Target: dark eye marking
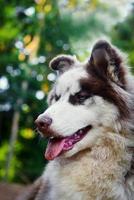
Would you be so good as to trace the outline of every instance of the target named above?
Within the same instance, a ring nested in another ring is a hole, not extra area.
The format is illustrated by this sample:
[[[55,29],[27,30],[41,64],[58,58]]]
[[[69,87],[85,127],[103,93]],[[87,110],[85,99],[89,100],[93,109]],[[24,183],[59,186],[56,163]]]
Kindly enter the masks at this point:
[[[92,95],[92,94],[86,91],[81,91],[79,92],[74,95],[70,95],[69,100],[70,103],[74,105],[76,105],[83,104],[85,100],[93,96]]]
[[[59,100],[61,96],[56,94],[55,95],[55,101],[58,101]]]
[[[54,98],[54,95],[52,93],[48,98],[48,105],[51,105]]]

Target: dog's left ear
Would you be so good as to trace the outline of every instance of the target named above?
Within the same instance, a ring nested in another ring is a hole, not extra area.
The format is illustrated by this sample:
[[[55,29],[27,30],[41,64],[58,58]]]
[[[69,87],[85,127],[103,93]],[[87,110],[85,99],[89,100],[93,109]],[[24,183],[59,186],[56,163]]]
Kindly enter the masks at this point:
[[[77,63],[78,61],[75,56],[67,55],[63,55],[65,54],[61,55],[60,55],[54,58],[50,61],[49,66],[50,68],[59,72],[59,74],[61,74],[69,69]]]
[[[125,83],[125,70],[123,66],[123,61],[121,56],[118,50],[114,48],[111,44],[106,41],[102,40],[100,40],[94,45],[89,62],[89,70],[91,70],[96,73],[99,77],[104,79],[107,80],[109,79],[117,83],[122,87],[124,87]]]

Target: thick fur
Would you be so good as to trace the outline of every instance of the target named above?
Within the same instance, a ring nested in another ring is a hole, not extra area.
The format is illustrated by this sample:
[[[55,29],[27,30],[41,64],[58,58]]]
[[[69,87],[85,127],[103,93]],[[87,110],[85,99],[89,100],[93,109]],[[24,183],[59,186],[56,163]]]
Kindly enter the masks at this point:
[[[133,161],[134,135],[134,81],[127,68],[119,51],[106,41],[99,41],[94,45],[90,59],[86,62],[80,63],[75,57],[62,55],[55,58],[51,61],[50,66],[51,67],[59,72],[58,78],[48,98],[49,108],[37,118],[39,119],[45,116],[52,118],[52,123],[48,132],[52,136],[57,137],[61,136],[63,137],[71,135],[80,129],[89,125],[92,127],[91,129],[84,138],[74,145],[73,149],[63,153],[48,164],[41,178],[42,180],[42,186],[39,186],[39,191],[34,199],[37,200],[119,200],[134,200],[134,184]]]

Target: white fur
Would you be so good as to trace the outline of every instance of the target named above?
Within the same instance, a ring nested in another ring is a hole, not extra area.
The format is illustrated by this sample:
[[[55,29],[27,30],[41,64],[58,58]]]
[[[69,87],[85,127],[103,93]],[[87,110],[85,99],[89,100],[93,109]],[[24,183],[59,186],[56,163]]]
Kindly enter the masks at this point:
[[[72,105],[69,101],[69,95],[79,92],[80,88],[79,81],[81,78],[85,78],[89,76],[85,69],[85,64],[82,68],[79,63],[77,68],[73,68],[62,74],[58,79],[50,95],[51,96],[54,92],[61,97],[57,102],[53,99],[49,108],[38,117],[40,118],[46,115],[52,118],[51,129],[63,137],[71,135],[80,129],[91,124],[92,128],[83,139],[74,145],[73,149],[68,151],[57,158],[53,161],[50,161],[42,177],[49,189],[42,196],[41,200],[116,200],[134,200],[134,190],[132,189],[134,185],[134,180],[132,177],[126,180],[125,179],[125,175],[130,167],[130,162],[132,158],[132,154],[128,152],[126,145],[130,144],[134,147],[134,142],[128,138],[130,125],[133,124],[131,120],[126,121],[126,122],[119,120],[119,109],[113,104],[96,95],[85,101],[84,105]],[[118,94],[122,96],[132,108],[132,101],[130,93],[123,90],[114,83],[111,84]],[[128,90],[131,90],[130,84],[128,84]]]

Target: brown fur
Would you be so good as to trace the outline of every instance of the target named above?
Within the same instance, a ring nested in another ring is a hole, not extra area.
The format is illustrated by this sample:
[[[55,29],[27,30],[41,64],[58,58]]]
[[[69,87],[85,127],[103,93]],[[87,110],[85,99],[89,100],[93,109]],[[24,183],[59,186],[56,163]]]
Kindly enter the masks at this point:
[[[86,91],[92,95],[97,95],[102,97],[110,102],[115,104],[118,108],[120,112],[120,116],[121,118],[125,118],[128,117],[129,113],[129,110],[124,99],[123,100],[119,93],[116,92],[111,86],[108,81],[104,81],[100,79],[98,79],[94,76],[88,78],[90,79],[82,79],[81,82],[81,89]]]
[[[89,114],[90,109],[94,109],[87,118],[79,118],[79,120],[89,120],[89,124],[92,128],[82,140],[75,144],[71,150],[63,152],[46,166],[45,172],[40,179],[40,181],[33,188],[32,193],[35,191],[33,199],[36,200],[103,200],[134,200],[133,150],[134,144],[133,138],[134,124],[133,117],[133,96],[134,90],[130,92],[133,89],[130,87],[131,77],[129,83],[129,77],[123,65],[123,61],[117,50],[108,43],[104,41],[98,41],[94,47],[89,62],[84,65],[83,66],[87,76],[82,76],[86,78],[74,79],[75,80],[80,81],[80,91],[72,92],[66,103],[61,101],[58,102],[51,107],[40,116],[41,118],[47,114],[53,117],[55,121],[59,118],[58,125],[62,111],[64,112],[64,105],[68,105],[66,112],[70,121],[71,116],[70,112],[73,112],[72,104],[80,109],[84,105],[84,111]],[[64,71],[69,70],[70,66],[75,65],[72,61],[72,57],[67,56],[59,56],[54,58],[50,64],[52,68],[59,71],[59,73],[64,73]],[[82,95],[90,101],[90,106],[88,111],[88,105],[81,101],[80,95]],[[54,88],[49,100],[56,102],[56,94],[54,94]],[[102,104],[101,111],[97,117],[92,118],[92,115],[96,114]],[[94,98],[94,103],[92,107],[91,99],[93,94]],[[69,73],[67,75],[63,75],[62,78],[66,76],[70,82]],[[73,121],[77,129],[78,123],[79,121]],[[57,108],[60,108],[57,115],[54,115]],[[64,121],[62,121],[58,127],[62,126]],[[102,121],[101,118],[102,113],[109,114],[102,116]],[[59,94],[64,97],[63,93],[64,90]],[[61,130],[61,137],[65,137]],[[29,200],[30,196],[24,199]],[[97,122],[100,119],[101,123]],[[63,117],[64,120],[68,119]],[[69,96],[69,92],[66,94]],[[80,107],[76,106],[80,104]],[[96,122],[92,122],[93,119]]]

